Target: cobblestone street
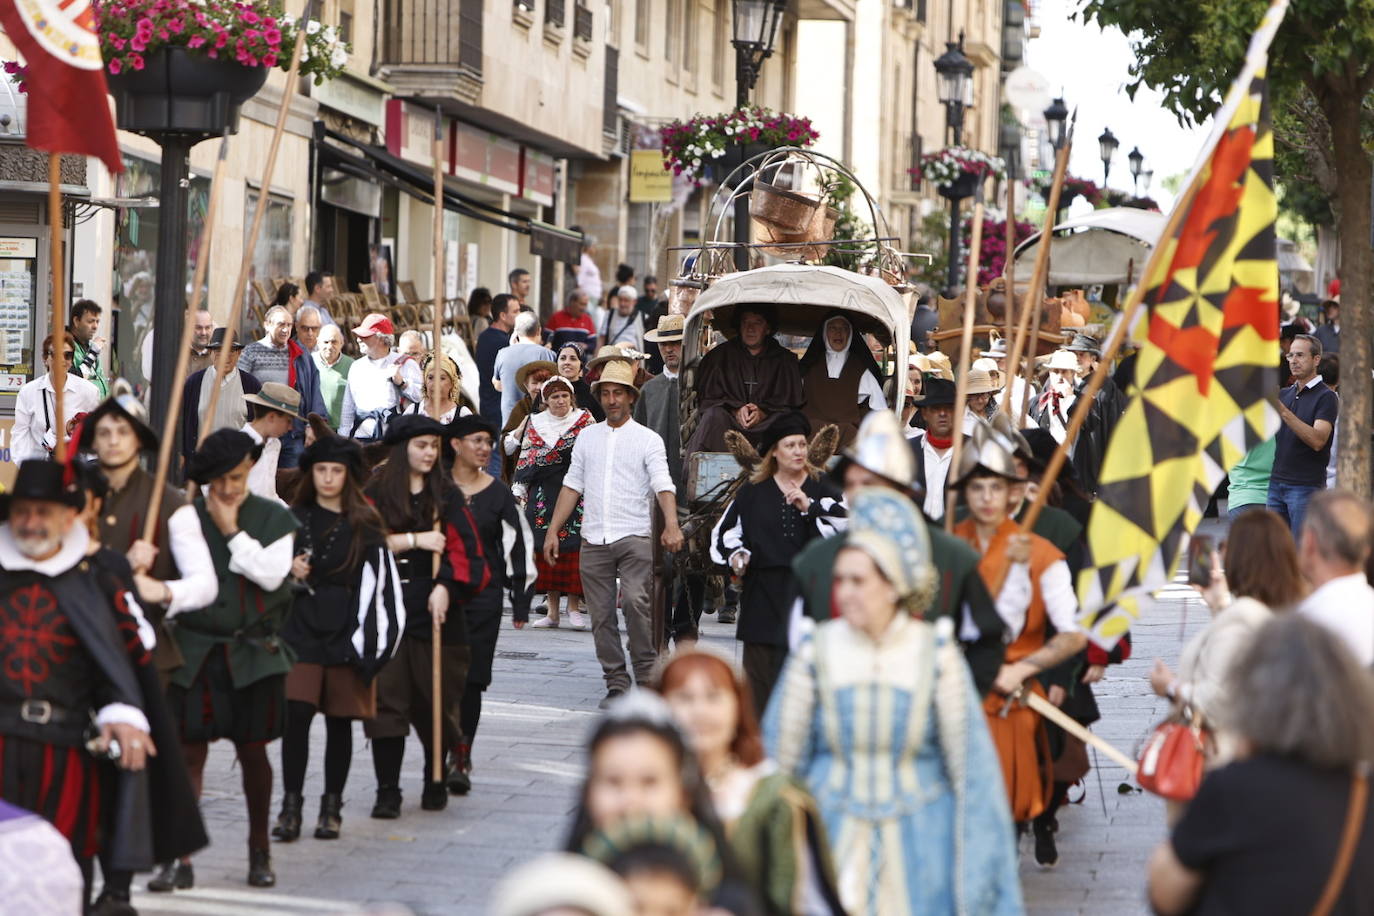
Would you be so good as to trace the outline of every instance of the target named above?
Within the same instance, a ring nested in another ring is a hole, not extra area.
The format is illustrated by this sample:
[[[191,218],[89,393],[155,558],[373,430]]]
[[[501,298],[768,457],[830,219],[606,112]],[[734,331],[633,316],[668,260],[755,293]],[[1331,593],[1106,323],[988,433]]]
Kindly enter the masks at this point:
[[[290,845],[273,843],[277,888],[260,892],[246,886],[246,818],[230,745],[215,744],[207,767],[204,809],[213,845],[195,858],[196,889],[169,895],[138,893],[135,902],[142,913],[219,914],[383,912],[382,904],[399,904],[421,914],[481,914],[493,886],[514,865],[560,846],[568,825],[582,771],[581,744],[604,691],[589,632],[512,629],[507,623],[499,644],[494,683],[488,692],[475,754],[474,791],[437,814],[419,810],[421,749],[412,737],[407,749],[404,811],[400,821],[370,820],[374,783],[370,751],[358,727],[340,841],[317,841],[311,836],[320,790],[324,724],[316,718],[302,839]],[[1034,864],[1029,838],[1022,844],[1022,872],[1029,914],[1144,914],[1144,867],[1152,847],[1164,834],[1163,802],[1143,793],[1118,794],[1126,773],[1098,755],[1099,769],[1088,776],[1082,802],[1060,811],[1060,865],[1044,871]],[[1135,630],[1134,658],[1110,671],[1096,693],[1104,716],[1095,731],[1131,756],[1166,705],[1150,693],[1146,677],[1157,655],[1176,665],[1183,630],[1192,633],[1205,622],[1206,610],[1185,586],[1172,586]],[[732,629],[704,619],[703,644],[738,658]]]

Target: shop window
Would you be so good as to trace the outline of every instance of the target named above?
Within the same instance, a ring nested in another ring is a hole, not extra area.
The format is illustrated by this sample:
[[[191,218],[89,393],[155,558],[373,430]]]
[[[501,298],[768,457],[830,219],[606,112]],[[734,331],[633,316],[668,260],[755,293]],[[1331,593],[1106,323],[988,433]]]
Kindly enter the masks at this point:
[[[249,277],[249,287],[245,290],[244,307],[244,333],[256,333],[259,323],[253,307],[261,304],[253,285],[255,281],[264,281],[274,290],[279,281],[291,276],[292,228],[292,204],[290,200],[269,194],[267,205],[260,231],[254,248]],[[244,243],[246,244],[261,193],[250,188],[246,194],[244,222]]]
[[[139,388],[145,387],[151,366],[152,343],[151,334],[154,323],[156,268],[160,211],[156,208],[117,209],[115,232],[114,295],[117,319],[113,324],[112,376],[122,376]],[[188,295],[200,254],[199,247],[208,202],[209,178],[192,174],[187,196],[186,276]],[[130,156],[124,156],[125,171],[115,177],[115,196],[133,198],[158,196],[160,188],[160,163]]]
[[[693,81],[698,68],[697,63],[697,46],[698,0],[683,0],[683,25],[682,32],[683,54],[682,66],[688,75],[689,81]]]
[[[716,0],[716,8],[714,14],[714,29],[712,41],[712,60],[711,75],[712,85],[718,94],[723,92],[725,80],[727,34],[727,19],[729,12],[725,0]]]
[[[651,0],[635,0],[635,15],[634,38],[637,50],[647,54],[650,37],[650,12]]]

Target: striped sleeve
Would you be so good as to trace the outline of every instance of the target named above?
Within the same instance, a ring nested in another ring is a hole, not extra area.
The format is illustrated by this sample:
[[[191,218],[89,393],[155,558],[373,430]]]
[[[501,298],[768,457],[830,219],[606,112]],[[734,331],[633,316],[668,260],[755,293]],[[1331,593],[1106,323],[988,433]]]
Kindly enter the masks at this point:
[[[744,543],[745,532],[743,527],[740,497],[745,491],[741,491],[728,505],[712,531],[710,551],[712,561],[721,565],[728,565],[731,556],[740,549],[746,549]]]
[[[394,654],[405,625],[405,611],[399,576],[392,553],[382,545],[370,550],[362,567],[356,595],[356,625],[350,640],[354,665],[365,682],[371,680]]]
[[[528,620],[537,574],[534,564],[533,536],[525,516],[521,511],[512,494],[506,491],[501,520],[502,526],[503,547],[506,557],[506,573],[514,620],[523,622]]]
[[[484,557],[476,524],[464,498],[459,494],[454,494],[449,501],[444,514],[445,549],[442,555],[439,578],[455,585],[457,593],[454,597],[468,598],[485,588],[490,581],[491,573],[487,563],[496,559]]]

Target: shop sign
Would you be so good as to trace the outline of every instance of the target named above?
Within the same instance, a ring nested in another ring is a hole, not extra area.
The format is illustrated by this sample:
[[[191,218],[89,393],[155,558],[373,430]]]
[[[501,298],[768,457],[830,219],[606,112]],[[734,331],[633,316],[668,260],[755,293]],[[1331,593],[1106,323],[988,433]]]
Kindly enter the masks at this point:
[[[654,149],[647,150],[637,149],[631,151],[629,165],[630,172],[629,195],[629,203],[666,203],[672,200],[673,173],[664,168],[664,161],[661,151]]]
[[[2,237],[0,241],[0,258],[35,258],[37,254],[37,239],[21,237]]]
[[[383,126],[386,118],[386,94],[345,72],[335,78],[318,85],[311,85],[310,96],[324,106],[374,126]]]
[[[435,111],[401,100],[388,100],[386,112],[386,149],[392,154],[420,166],[432,167],[435,123]]]
[[[524,159],[522,197],[535,203],[545,206],[553,206],[554,200],[555,158],[527,147],[523,149]]]

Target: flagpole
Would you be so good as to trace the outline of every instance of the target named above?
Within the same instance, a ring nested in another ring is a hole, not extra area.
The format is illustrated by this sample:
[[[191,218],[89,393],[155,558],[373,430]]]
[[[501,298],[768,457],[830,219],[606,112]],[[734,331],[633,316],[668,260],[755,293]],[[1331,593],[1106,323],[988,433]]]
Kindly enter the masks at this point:
[[[965,300],[954,410],[953,448],[948,478],[958,474],[963,444],[963,418],[967,397],[967,385],[976,307],[977,279],[980,260],[984,209],[984,176],[980,176],[975,199],[967,274],[965,280]],[[946,532],[952,532],[954,517],[955,490],[947,486],[944,521]]]
[[[1026,351],[1024,373],[1025,394],[1020,405],[1017,427],[1024,428],[1026,421],[1035,372],[1035,349],[1038,344],[1041,321],[1044,309],[1043,304],[1043,298],[1040,298],[1040,307],[1034,309],[1029,336],[1030,343],[1027,347]]]
[[[209,434],[220,397],[225,370],[243,310],[243,300],[257,240],[265,214],[278,153],[285,126],[298,81],[299,68],[314,0],[307,0],[302,16],[298,21],[296,38],[262,178],[258,188],[258,198],[248,237],[245,241],[242,259],[230,302],[230,311],[222,344],[215,358],[215,379],[205,413],[205,421],[200,424],[198,444]]]
[[[1168,244],[1186,215],[1193,198],[1207,173],[1206,169],[1197,169],[1190,183],[1178,199],[1141,274],[1141,281],[1132,291],[1119,319],[1115,323],[1094,371],[1085,387],[1077,396],[1071,418],[1062,440],[1053,454],[1043,474],[1034,500],[1021,523],[1021,533],[1030,532],[1044,507],[1049,494],[1067,459],[1068,453],[1110,371],[1110,365],[1135,319],[1146,292],[1149,278],[1154,277],[1158,259],[1172,255],[1172,246]]]
[[[443,170],[443,125],[440,110],[436,105],[433,144],[433,228],[434,284],[432,312],[432,338],[433,352],[430,369],[434,374],[435,381],[430,390],[430,416],[438,422],[442,412],[439,390],[443,297],[445,276],[443,227],[444,195]],[[439,782],[444,782],[442,728],[442,635],[439,620],[432,615],[432,739],[431,743],[432,771]],[[439,568],[439,554],[435,552],[432,562],[432,577],[437,579]],[[441,522],[436,518],[435,531],[441,531]],[[455,401],[460,394],[454,391]]]
[[[1015,324],[1015,304],[1014,277],[1015,273],[1014,252],[1016,241],[1016,226],[1014,214],[1016,184],[1011,175],[1011,162],[1008,162],[1004,276],[1005,280],[1004,311],[1004,348],[1010,346]]]
[[[59,464],[65,463],[67,451],[67,435],[64,411],[65,384],[68,371],[64,357],[66,336],[64,300],[64,267],[62,237],[64,226],[61,189],[61,154],[51,151],[48,155],[48,178],[49,182],[48,217],[50,231],[52,295],[51,335],[52,347],[51,368],[49,373],[54,392],[54,458]]]
[[[221,141],[218,157],[212,178],[205,220],[200,236],[192,292],[182,330],[179,352],[163,425],[150,501],[145,513],[142,539],[152,544],[156,536],[164,490],[170,471],[171,455],[182,404],[185,379],[189,368],[191,343],[194,332],[195,316],[201,305],[209,258],[209,247],[216,218],[220,193],[222,189],[229,139],[226,135]]]
[[[1018,320],[1016,336],[1008,357],[1008,368],[1019,370],[1023,347],[1033,354],[1033,343],[1028,347],[1026,341],[1033,307],[1037,313],[1043,308],[1042,290],[1047,270],[1050,244],[1072,144],[1077,112],[1076,108],[1062,146],[1057,152],[1056,161],[1042,232],[1039,239],[1035,262],[1027,292],[1024,297]],[[1004,384],[1003,410],[1010,416],[1013,373],[1008,371]]]

